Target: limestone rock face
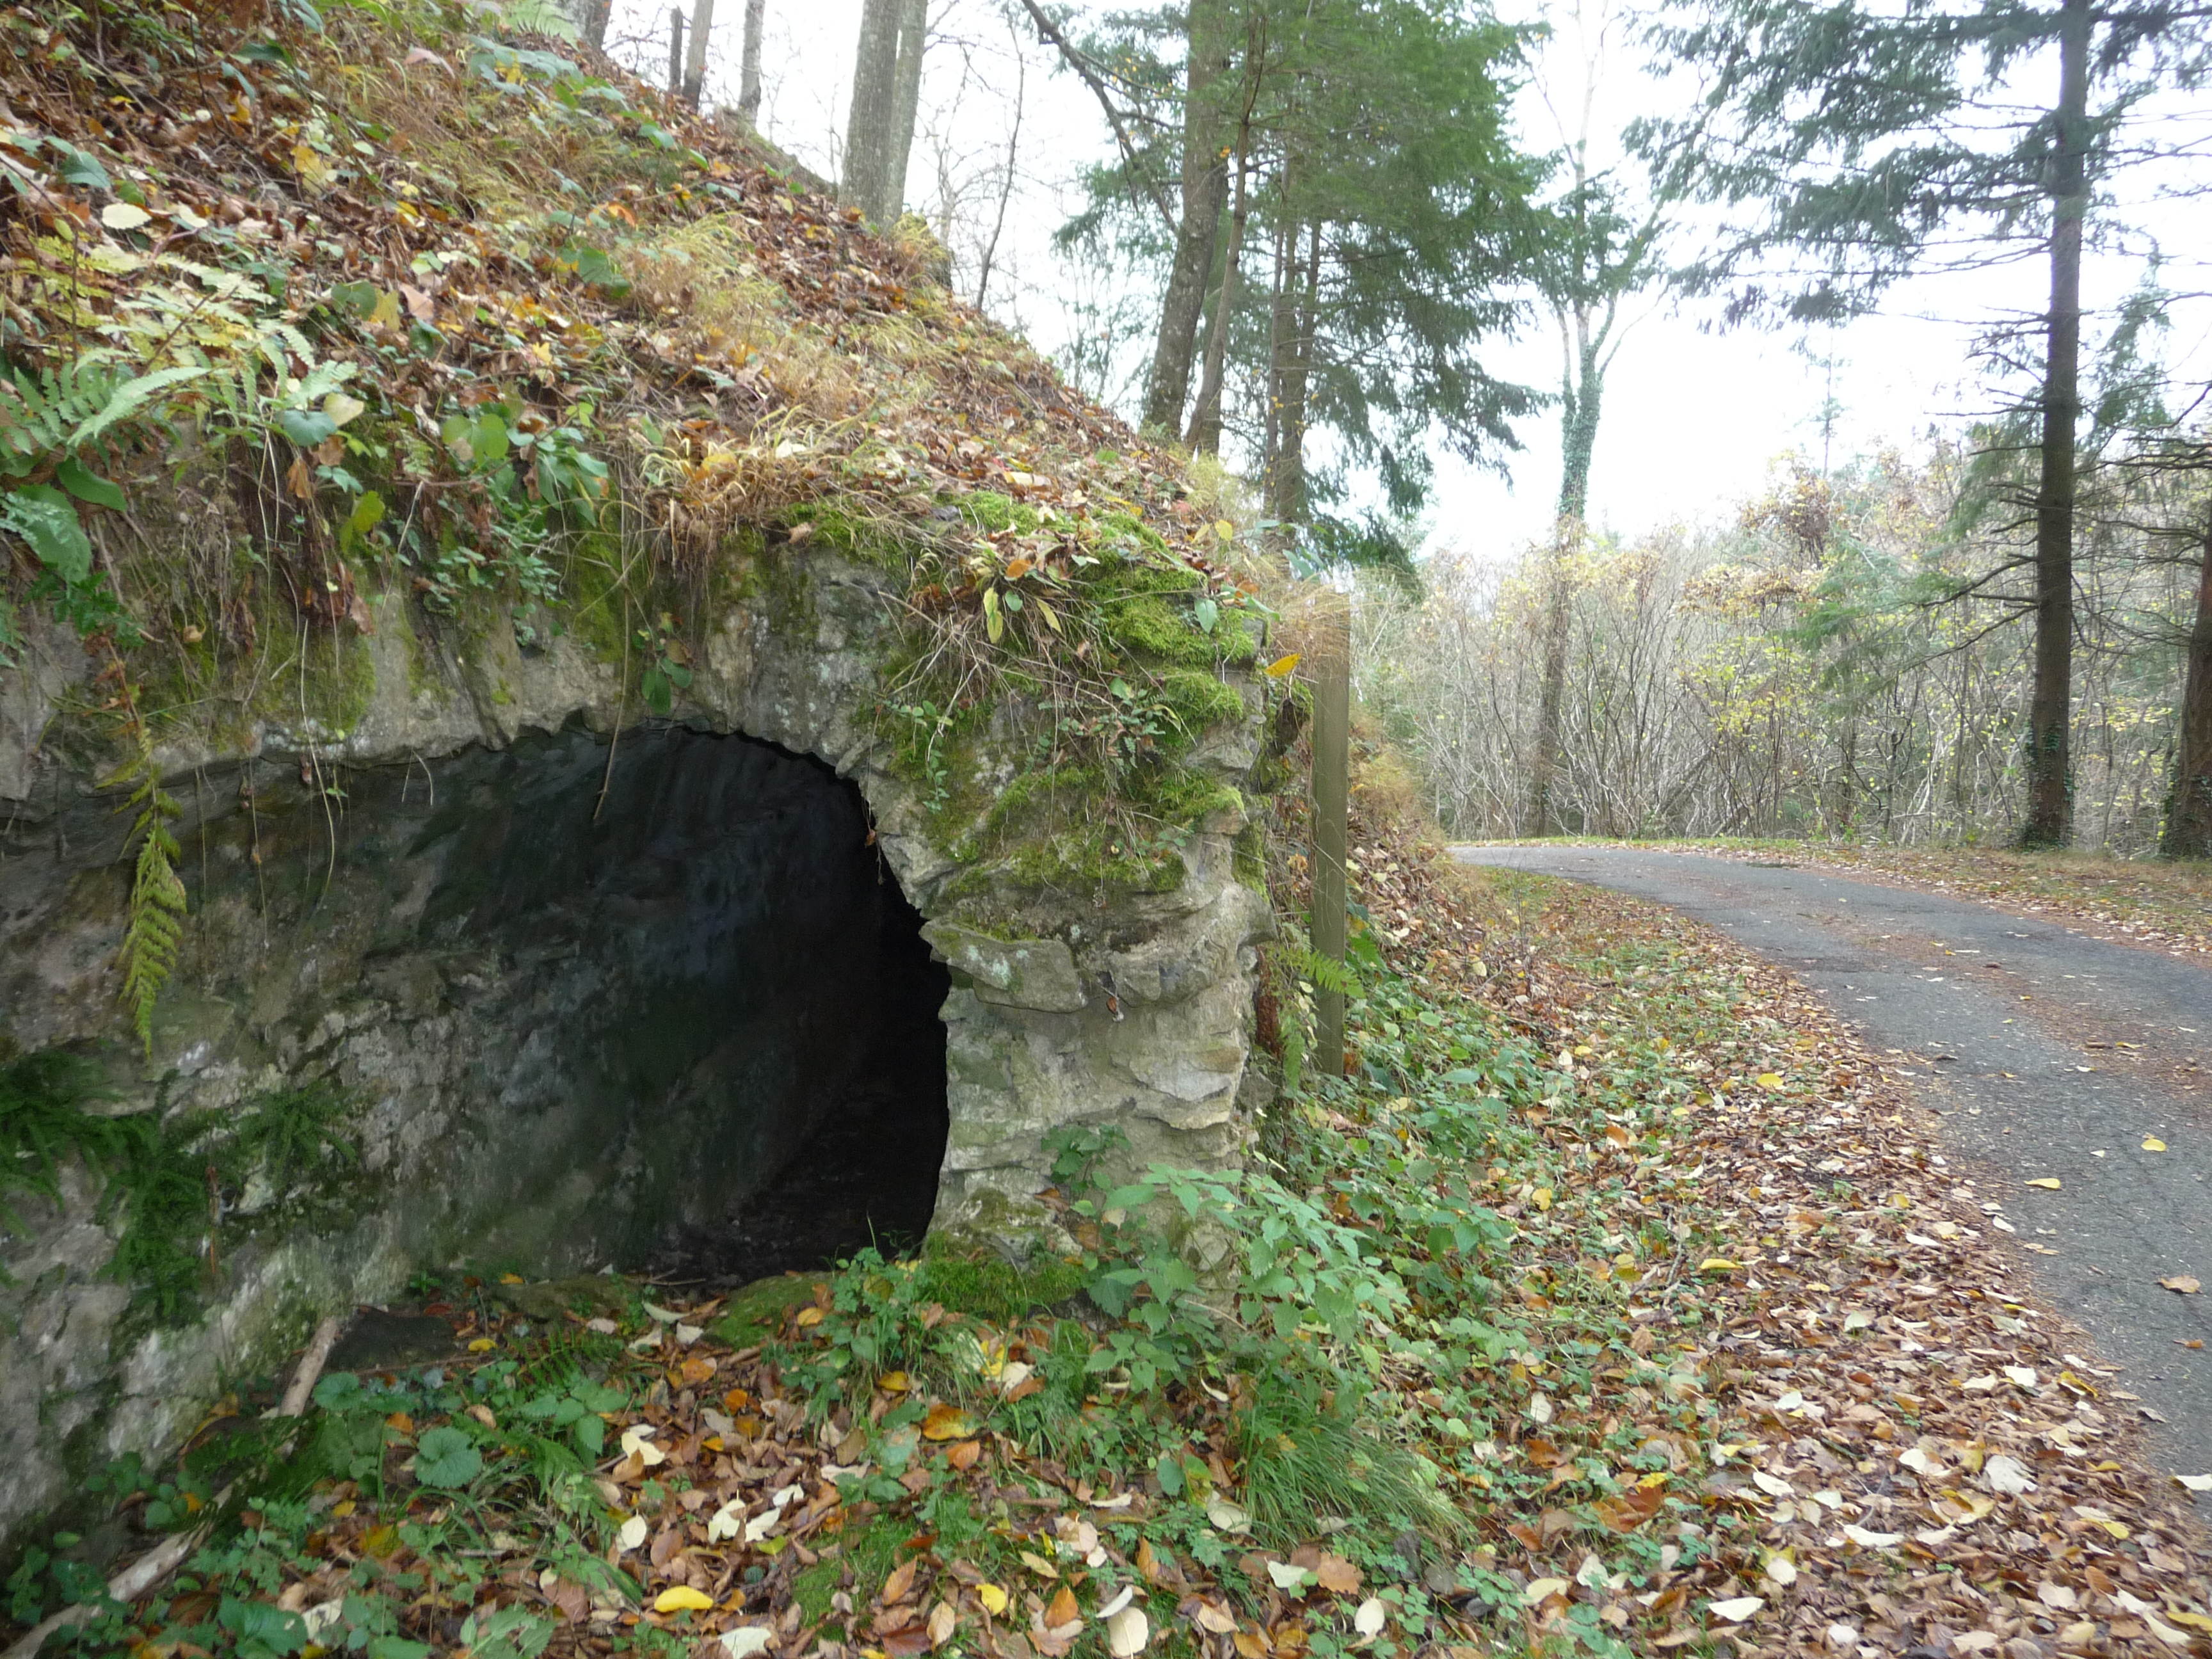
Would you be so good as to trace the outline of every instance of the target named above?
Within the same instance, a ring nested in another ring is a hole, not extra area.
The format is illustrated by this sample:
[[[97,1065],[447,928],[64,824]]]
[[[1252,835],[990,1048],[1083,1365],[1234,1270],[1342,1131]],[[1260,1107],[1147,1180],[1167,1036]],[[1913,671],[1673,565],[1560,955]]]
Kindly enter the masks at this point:
[[[69,1046],[100,1060],[112,1112],[235,1113],[276,1092],[325,1085],[343,1093],[360,1157],[337,1174],[261,1181],[222,1220],[217,1267],[196,1317],[162,1324],[131,1310],[133,1286],[105,1276],[118,1234],[90,1171],[72,1164],[58,1202],[23,1199],[0,1250],[0,1554],[106,1457],[168,1449],[236,1377],[274,1368],[320,1315],[392,1298],[416,1270],[465,1261],[542,1278],[634,1266],[670,1226],[712,1220],[775,1176],[866,1045],[890,912],[909,902],[941,966],[945,1142],[933,1225],[1014,1239],[1041,1226],[1049,1133],[1064,1125],[1119,1126],[1131,1158],[1220,1167],[1242,1155],[1257,1091],[1246,1079],[1252,971],[1267,907],[1235,877],[1236,811],[1214,810],[1182,840],[1173,890],[1133,893],[1084,879],[978,879],[879,731],[880,677],[900,610],[881,570],[820,552],[716,605],[672,717],[647,718],[617,654],[506,613],[456,626],[393,594],[369,601],[374,632],[306,638],[283,694],[162,728],[191,906],[183,959],[160,1005],[151,1064],[137,1053],[117,1003],[116,956],[126,912],[125,819],[94,786],[104,761],[81,715],[88,676],[75,643],[33,633],[16,667],[0,671],[0,1055]],[[1236,787],[1256,751],[1249,721],[1226,721],[1194,751],[1209,778]],[[986,749],[977,779],[1018,777],[1018,757]]]

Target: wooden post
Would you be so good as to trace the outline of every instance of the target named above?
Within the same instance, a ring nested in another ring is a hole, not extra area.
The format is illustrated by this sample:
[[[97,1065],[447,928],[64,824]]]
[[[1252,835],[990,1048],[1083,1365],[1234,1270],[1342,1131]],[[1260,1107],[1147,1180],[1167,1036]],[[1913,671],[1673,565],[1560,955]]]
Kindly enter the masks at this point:
[[[1313,647],[1314,716],[1312,732],[1313,872],[1310,937],[1315,953],[1342,964],[1346,942],[1346,858],[1347,830],[1350,635],[1349,599],[1340,594],[1321,617]],[[1327,1076],[1343,1076],[1345,1000],[1341,991],[1316,987],[1316,1070]]]
[[[672,6],[670,15],[672,34],[669,61],[668,91],[673,96],[682,92],[684,62],[684,16],[680,6]]]

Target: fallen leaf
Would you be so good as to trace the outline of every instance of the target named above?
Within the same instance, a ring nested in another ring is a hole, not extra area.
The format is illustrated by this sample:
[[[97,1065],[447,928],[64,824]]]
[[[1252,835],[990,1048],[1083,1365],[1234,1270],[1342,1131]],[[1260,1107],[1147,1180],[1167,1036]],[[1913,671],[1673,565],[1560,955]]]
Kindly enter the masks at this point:
[[[2173,1478],[2177,1483],[2191,1492],[2212,1492],[2212,1474],[2186,1476],[2176,1474]]]
[[[1362,1637],[1370,1639],[1380,1636],[1387,1624],[1387,1613],[1384,1605],[1378,1598],[1370,1596],[1360,1603],[1354,1614],[1353,1626],[1355,1632]]]
[[[1899,1455],[1898,1461],[1900,1465],[1918,1474],[1933,1477],[1947,1473],[1941,1464],[1916,1445]]]
[[[1523,1589],[1522,1594],[1524,1605],[1532,1607],[1536,1606],[1553,1595],[1564,1592],[1570,1587],[1570,1581],[1563,1577],[1547,1577],[1532,1579]]]
[[[1741,1265],[1736,1261],[1727,1258],[1711,1257],[1700,1261],[1698,1272],[1726,1272],[1737,1270]]]
[[[2018,1460],[2008,1455],[2000,1455],[1987,1459],[1983,1470],[1983,1479],[1990,1490],[2002,1495],[2018,1496],[2037,1490],[2037,1484],[2029,1475],[2026,1466]]]
[[[2178,1275],[2160,1280],[2161,1286],[2177,1293],[2186,1295],[2197,1294],[2201,1289],[2200,1281],[2192,1275]]]
[[[654,1599],[653,1608],[656,1613],[667,1613],[684,1610],[702,1611],[711,1608],[714,1604],[712,1597],[690,1585],[678,1585],[662,1590]]]
[[[1205,1508],[1209,1522],[1221,1531],[1234,1534],[1247,1531],[1252,1522],[1248,1511],[1237,1504],[1218,1496],[1207,1498]]]
[[[149,222],[152,216],[144,209],[126,202],[118,201],[110,204],[101,210],[100,217],[102,224],[111,230],[124,231],[136,229]]]
[[[910,1559],[897,1567],[888,1576],[882,1587],[878,1599],[886,1607],[904,1600],[911,1592],[916,1574],[916,1559]]]
[[[1217,1603],[1200,1601],[1194,1611],[1193,1617],[1202,1629],[1217,1635],[1230,1634],[1236,1630],[1236,1620],[1229,1611]]]
[[[976,1425],[968,1414],[946,1403],[941,1402],[931,1407],[922,1425],[921,1433],[925,1438],[938,1442],[964,1439],[974,1434]]]
[[[956,1632],[958,1618],[951,1605],[940,1600],[931,1611],[926,1627],[930,1644],[933,1649],[942,1645]]]
[[[2071,1611],[2079,1604],[2079,1595],[2074,1589],[2046,1580],[2037,1587],[2037,1598],[2043,1605],[2058,1611]]]
[[[2147,1136],[2141,1144],[2141,1149],[2147,1152],[2161,1152],[2168,1150],[2166,1144],[2156,1136]]]
[[[1267,1563],[1267,1574],[1276,1588],[1285,1592],[1302,1591],[1307,1582],[1307,1570],[1291,1564],[1270,1561]]]
[[[1056,1579],[1059,1576],[1057,1567],[1033,1552],[1024,1550],[1018,1553],[1020,1560],[1032,1571],[1043,1577]]]
[[[1778,1585],[1786,1587],[1795,1583],[1798,1576],[1798,1570],[1787,1556],[1778,1554],[1768,1559],[1764,1566],[1764,1575]]]
[[[1126,1585],[1093,1614],[1094,1619],[1103,1620],[1109,1619],[1115,1614],[1131,1604],[1134,1598],[1135,1588],[1133,1584]]]
[[[774,1638],[772,1631],[763,1626],[748,1625],[722,1632],[719,1639],[727,1659],[748,1659],[763,1652],[771,1645]]]
[[[979,1460],[981,1449],[980,1442],[972,1439],[961,1442],[950,1448],[947,1454],[947,1463],[955,1470],[963,1472],[972,1468]]]
[[[645,1542],[650,1529],[644,1516],[633,1515],[623,1522],[617,1532],[617,1542],[620,1548],[625,1552],[636,1549]]]
[[[1127,1606],[1109,1615],[1106,1621],[1109,1652],[1115,1659],[1130,1659],[1146,1648],[1149,1640],[1149,1626],[1145,1612],[1133,1606]]]
[[[1081,1616],[1080,1609],[1073,1591],[1068,1586],[1062,1583],[1047,1607],[1044,1617],[1047,1626],[1054,1629],[1079,1620]]]
[[[1776,1497],[1796,1497],[1796,1489],[1789,1481],[1761,1469],[1754,1469],[1752,1473],[1753,1481],[1761,1491]]]
[[[1846,1524],[1842,1529],[1844,1536],[1851,1541],[1867,1548],[1890,1548],[1903,1541],[1903,1534],[1875,1532],[1851,1524]]]
[[[666,1453],[651,1442],[651,1437],[657,1431],[653,1425],[640,1424],[623,1429],[620,1443],[624,1455],[636,1456],[644,1466],[650,1467],[666,1462]]]
[[[1764,1598],[1756,1596],[1742,1596],[1710,1603],[1708,1611],[1726,1622],[1741,1623],[1747,1620],[1765,1605]]]
[[[1770,1090],[1778,1090],[1784,1086],[1784,1079],[1779,1074],[1771,1072],[1759,1073],[1755,1080],[1759,1086]]]
[[[2025,1182],[2027,1186],[2056,1191],[2062,1189],[2062,1182],[2060,1179],[2054,1177],[2031,1178]]]
[[[1002,1615],[1006,1609],[1009,1599],[1007,1593],[1001,1586],[985,1581],[973,1587],[978,1600],[988,1613],[994,1617]]]
[[[1322,1554],[1315,1569],[1318,1587],[1334,1594],[1347,1595],[1357,1593],[1363,1579],[1359,1570],[1343,1556],[1334,1554]]]

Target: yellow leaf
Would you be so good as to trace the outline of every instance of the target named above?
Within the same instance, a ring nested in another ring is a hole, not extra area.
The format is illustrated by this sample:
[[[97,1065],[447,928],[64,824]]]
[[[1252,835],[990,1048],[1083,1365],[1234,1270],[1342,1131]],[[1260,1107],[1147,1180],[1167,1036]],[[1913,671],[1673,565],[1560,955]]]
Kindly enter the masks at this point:
[[[1531,1194],[1531,1200],[1540,1212],[1547,1212],[1554,1200],[1552,1188],[1540,1187],[1534,1189]]]
[[[101,222],[109,229],[121,231],[138,228],[149,222],[151,216],[144,209],[126,202],[118,201],[108,204],[100,211]]]
[[[1301,659],[1302,653],[1291,653],[1267,665],[1265,672],[1270,678],[1280,678],[1289,674],[1297,667]]]
[[[968,1414],[948,1404],[939,1402],[931,1407],[922,1426],[923,1437],[934,1441],[948,1441],[965,1438],[975,1432],[975,1424]]]
[[[1216,520],[1213,529],[1221,540],[1226,542],[1234,538],[1234,526],[1226,520]]]
[[[1779,1074],[1771,1072],[1759,1073],[1755,1081],[1761,1086],[1770,1090],[1779,1090],[1784,1085],[1784,1080]]]
[[[906,1372],[902,1370],[895,1370],[885,1373],[879,1378],[878,1386],[888,1393],[904,1393],[910,1387],[910,1381]]]
[[[1706,1259],[1699,1264],[1699,1272],[1725,1272],[1737,1270],[1741,1265],[1737,1262],[1725,1258],[1714,1257]]]
[[[800,1310],[794,1321],[794,1324],[800,1328],[809,1328],[820,1324],[823,1317],[823,1310],[815,1306],[809,1306]]]
[[[2170,1277],[2159,1281],[2162,1287],[2180,1294],[2191,1295],[2198,1293],[2201,1289],[2200,1281],[2195,1277],[2185,1274]]]
[[[1006,1608],[1009,1600],[1007,1592],[997,1584],[986,1582],[977,1584],[975,1588],[978,1599],[987,1612],[994,1617],[1003,1614]]]
[[[711,1608],[714,1604],[712,1597],[696,1589],[686,1585],[672,1587],[660,1592],[654,1601],[654,1611],[664,1614],[684,1610],[702,1611]]]
[[[521,1284],[525,1282],[522,1276],[511,1273],[505,1273],[501,1275],[500,1283],[510,1285]]]
[[[1024,1564],[1039,1575],[1050,1578],[1057,1578],[1059,1575],[1056,1566],[1036,1553],[1025,1550],[1019,1553],[1019,1558]]]
[[[2055,1177],[2043,1177],[2027,1180],[2025,1184],[2030,1187],[2056,1191],[2062,1189],[2062,1181]]]
[[[491,1338],[481,1337],[471,1341],[468,1345],[468,1352],[479,1353],[489,1351],[496,1346]]]
[[[2161,1139],[2154,1136],[2147,1136],[2141,1144],[2141,1149],[2147,1152],[2160,1152],[2167,1150],[2166,1144]]]

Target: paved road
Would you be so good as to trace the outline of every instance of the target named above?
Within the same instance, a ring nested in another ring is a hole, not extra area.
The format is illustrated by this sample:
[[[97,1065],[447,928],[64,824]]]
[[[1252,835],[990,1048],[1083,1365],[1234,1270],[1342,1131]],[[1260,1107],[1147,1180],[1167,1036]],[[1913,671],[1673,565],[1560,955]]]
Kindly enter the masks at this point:
[[[1942,1118],[1954,1156],[1983,1166],[2024,1244],[2035,1282],[2047,1300],[2095,1336],[2106,1361],[2127,1367],[2127,1387],[2166,1420],[2153,1426],[2153,1454],[2179,1474],[2212,1473],[2212,970],[1969,902],[1850,879],[1810,867],[1780,867],[1633,848],[1460,847],[1455,857],[1596,883],[1683,911],[1797,974],[1913,1080]],[[2203,1280],[2204,1293],[2178,1296],[2158,1282],[2181,1274]],[[2023,1185],[2043,1176],[2063,1182],[2056,1194]],[[2164,1141],[2166,1152],[2143,1151],[2146,1137]]]

